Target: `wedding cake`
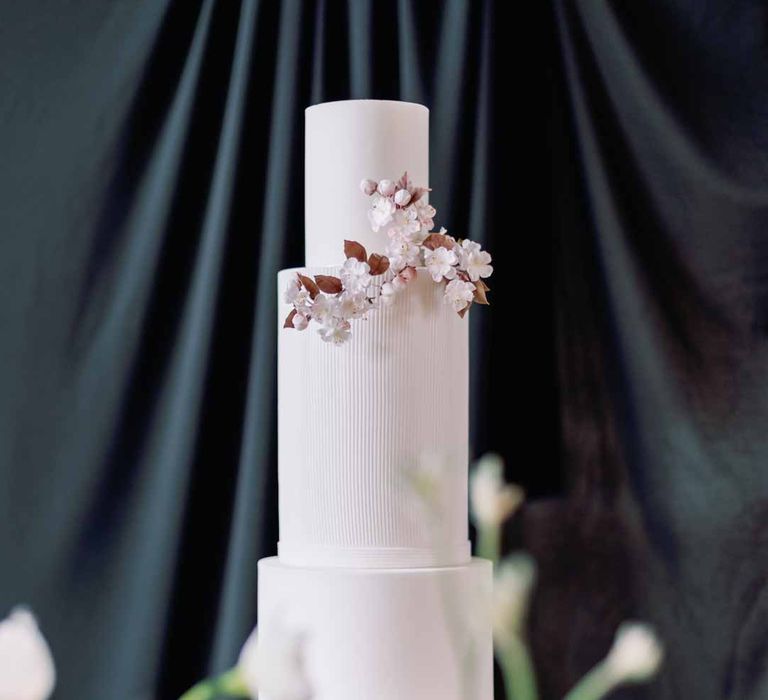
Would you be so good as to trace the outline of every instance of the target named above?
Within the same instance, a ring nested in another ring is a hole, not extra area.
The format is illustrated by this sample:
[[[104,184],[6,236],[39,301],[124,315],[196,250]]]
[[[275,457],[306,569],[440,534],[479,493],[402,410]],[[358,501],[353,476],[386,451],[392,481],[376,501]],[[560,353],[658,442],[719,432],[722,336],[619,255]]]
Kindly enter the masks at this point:
[[[321,104],[306,109],[305,212],[306,267],[279,272],[278,410],[280,539],[277,556],[259,561],[259,643],[268,647],[289,635],[298,640],[312,700],[485,700],[493,698],[490,608],[491,562],[471,558],[468,536],[468,319],[463,316],[472,300],[483,302],[488,257],[477,245],[431,231],[433,209],[428,203],[428,110],[421,105],[394,101],[356,100]]]

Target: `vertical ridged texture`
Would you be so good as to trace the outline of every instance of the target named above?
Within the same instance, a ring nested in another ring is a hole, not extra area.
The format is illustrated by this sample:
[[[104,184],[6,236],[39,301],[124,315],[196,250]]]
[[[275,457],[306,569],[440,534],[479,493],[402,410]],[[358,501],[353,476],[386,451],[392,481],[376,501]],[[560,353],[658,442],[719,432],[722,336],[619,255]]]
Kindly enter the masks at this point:
[[[443,301],[443,289],[421,270],[416,278],[397,298],[392,307],[372,311],[367,320],[353,321],[352,338],[342,347],[323,343],[314,324],[303,332],[281,328],[290,306],[279,304],[279,415],[280,557],[292,564],[398,567],[460,564],[468,561],[467,520],[468,404],[468,319],[461,319]],[[435,456],[441,465],[436,505],[442,510],[438,532],[412,486],[409,473],[424,456]],[[280,298],[288,281],[298,270],[283,270],[278,277]],[[338,274],[338,268],[301,268],[303,274]]]

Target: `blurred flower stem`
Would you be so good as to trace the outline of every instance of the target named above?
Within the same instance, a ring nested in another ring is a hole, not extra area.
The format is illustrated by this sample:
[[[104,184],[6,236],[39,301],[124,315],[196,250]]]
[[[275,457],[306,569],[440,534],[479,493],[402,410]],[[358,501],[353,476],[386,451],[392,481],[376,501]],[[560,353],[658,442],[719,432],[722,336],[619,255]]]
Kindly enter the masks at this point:
[[[235,698],[250,698],[250,693],[242,679],[239,669],[236,667],[215,677],[206,679],[198,683],[181,696],[180,700],[213,700],[221,695],[224,695]]]
[[[497,526],[479,526],[477,534],[477,556],[490,560],[496,564],[499,560],[501,552],[501,529]]]
[[[614,688],[615,683],[602,664],[599,664],[583,677],[571,691],[565,696],[564,700],[597,700],[607,695]]]
[[[502,643],[497,643],[497,658],[503,673],[506,695],[508,700],[537,700],[538,695],[535,680],[535,673],[527,647],[524,641],[515,635],[512,635]]]

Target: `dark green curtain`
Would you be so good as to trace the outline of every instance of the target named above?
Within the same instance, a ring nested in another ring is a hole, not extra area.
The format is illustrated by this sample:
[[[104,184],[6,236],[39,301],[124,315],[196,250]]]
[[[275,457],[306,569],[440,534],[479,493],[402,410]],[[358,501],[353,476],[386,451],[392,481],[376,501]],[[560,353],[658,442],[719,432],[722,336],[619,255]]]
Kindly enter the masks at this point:
[[[431,107],[431,183],[441,225],[486,244],[495,256],[494,306],[472,315],[472,431],[474,452],[496,449],[508,458],[510,477],[527,485],[532,501],[508,528],[508,545],[529,547],[540,563],[541,579],[531,617],[531,633],[544,698],[557,698],[604,653],[619,620],[636,616],[654,622],[669,646],[666,669],[654,686],[623,691],[616,698],[750,700],[766,697],[768,478],[766,363],[768,175],[767,13],[763,3],[689,0],[505,2],[490,0],[283,0],[5,0],[0,8],[0,612],[22,601],[34,607],[58,659],[60,700],[172,700],[198,677],[229,666],[256,618],[256,560],[275,551],[277,536],[275,437],[275,273],[303,261],[303,109],[318,101],[370,97],[419,101]]]

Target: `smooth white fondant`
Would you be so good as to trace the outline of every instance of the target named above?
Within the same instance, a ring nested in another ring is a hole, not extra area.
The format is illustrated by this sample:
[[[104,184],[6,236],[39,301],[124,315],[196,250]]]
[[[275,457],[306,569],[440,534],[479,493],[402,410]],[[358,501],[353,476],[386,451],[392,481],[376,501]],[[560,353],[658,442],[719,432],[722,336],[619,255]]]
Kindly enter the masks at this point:
[[[305,115],[305,225],[306,265],[311,266],[335,265],[339,262],[344,238],[360,241],[371,252],[384,253],[387,243],[386,232],[372,232],[366,216],[371,203],[358,187],[363,178],[382,179],[398,179],[406,169],[415,185],[428,186],[428,146],[429,140],[428,109],[420,104],[380,100],[351,100],[320,104],[307,109]]]
[[[383,570],[291,567],[274,558],[259,561],[259,636],[265,644],[287,627],[301,636],[306,662],[306,671],[315,700],[489,700],[493,697],[491,624],[489,615],[492,578],[490,562],[476,559],[462,567]]]
[[[305,332],[280,328],[278,348],[278,408],[280,555],[283,562],[301,565],[389,567],[408,566],[441,566],[463,564],[469,560],[467,497],[468,427],[468,318],[461,319],[443,300],[443,290],[421,269],[415,279],[400,293],[392,306],[372,311],[367,319],[354,321],[351,340],[339,347],[324,343],[312,325]],[[444,469],[434,476],[438,487],[433,510],[426,509],[413,488],[412,471],[424,456],[432,456]],[[303,275],[338,274],[338,268],[302,268]],[[296,270],[282,270],[278,282],[281,293]],[[290,305],[280,303],[280,320],[289,313]],[[435,527],[435,512],[439,512],[439,527]]]

